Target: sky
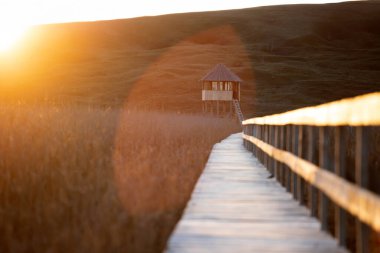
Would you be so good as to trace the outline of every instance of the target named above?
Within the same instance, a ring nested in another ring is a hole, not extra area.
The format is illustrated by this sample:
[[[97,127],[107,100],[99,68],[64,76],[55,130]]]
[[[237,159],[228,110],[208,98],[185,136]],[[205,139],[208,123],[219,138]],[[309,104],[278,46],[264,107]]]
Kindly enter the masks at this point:
[[[271,5],[306,3],[323,3],[340,2],[338,1],[328,0],[324,1],[320,0],[308,0],[310,1],[290,0],[136,0],[132,1],[124,0],[0,0],[0,50],[9,46],[31,26],[40,24],[70,22],[79,21],[86,21],[103,20],[134,17],[141,16],[148,16],[172,13],[176,13],[200,11],[214,10],[235,9],[260,6]]]
[[[0,21],[8,24],[17,23],[21,25],[30,25],[46,23],[98,20],[122,18],[151,15],[155,15],[171,13],[213,10],[232,9],[258,6],[303,3],[316,3],[339,2],[330,0],[325,1],[319,0],[302,1],[298,0],[202,0],[136,0],[132,1],[124,0],[0,0]]]

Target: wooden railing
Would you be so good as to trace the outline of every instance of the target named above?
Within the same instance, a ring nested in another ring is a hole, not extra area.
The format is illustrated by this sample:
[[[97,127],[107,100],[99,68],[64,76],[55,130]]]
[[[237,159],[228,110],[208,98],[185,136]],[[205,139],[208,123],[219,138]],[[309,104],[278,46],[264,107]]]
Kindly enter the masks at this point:
[[[355,238],[356,244],[356,252],[369,252],[369,233],[375,234],[380,232],[380,196],[369,189],[369,143],[375,140],[369,140],[370,131],[380,124],[380,92],[366,95],[325,104],[318,106],[304,108],[280,114],[250,119],[243,121],[243,132],[244,144],[268,169],[283,186],[287,188],[300,203],[309,207],[312,215],[320,219],[322,229],[333,233],[337,238],[340,245],[347,246],[348,236]],[[356,220],[354,226],[348,226],[348,213]],[[353,174],[348,170],[350,158],[354,159]]]
[[[202,101],[215,101],[219,100],[220,101],[232,101],[233,99],[233,91],[222,91],[206,90],[202,90]]]

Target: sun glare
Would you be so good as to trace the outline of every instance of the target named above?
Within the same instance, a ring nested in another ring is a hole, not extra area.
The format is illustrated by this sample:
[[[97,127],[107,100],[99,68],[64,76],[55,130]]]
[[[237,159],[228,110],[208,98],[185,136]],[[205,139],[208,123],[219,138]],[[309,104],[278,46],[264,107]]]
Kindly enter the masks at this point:
[[[5,52],[13,48],[21,39],[25,34],[27,30],[27,26],[15,25],[8,24],[4,23],[0,24],[0,52]]]
[[[20,40],[23,36],[28,26],[32,26],[42,24],[100,20],[111,19],[126,18],[140,16],[187,12],[214,10],[244,8],[258,6],[278,4],[336,2],[340,0],[309,0],[305,1],[297,0],[270,0],[222,1],[218,0],[202,1],[192,1],[181,0],[173,1],[151,0],[141,0],[136,3],[132,4],[128,1],[120,0],[83,0],[79,1],[75,0],[53,0],[49,1],[43,0],[0,0],[0,52],[10,51]]]

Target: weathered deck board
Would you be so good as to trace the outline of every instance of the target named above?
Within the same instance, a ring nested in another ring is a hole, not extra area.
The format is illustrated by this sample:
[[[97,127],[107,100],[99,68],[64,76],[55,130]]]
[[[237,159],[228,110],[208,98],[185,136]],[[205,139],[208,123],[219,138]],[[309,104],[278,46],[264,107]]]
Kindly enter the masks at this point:
[[[166,252],[170,253],[205,252],[276,252],[280,253],[289,252],[295,253],[302,252],[318,253],[337,252],[347,252],[340,248],[332,237],[320,230],[320,225],[316,219],[311,218],[306,208],[301,206],[273,179],[268,179],[269,174],[265,168],[243,147],[241,134],[234,134],[214,146],[205,169],[198,182],[181,220],[177,225],[168,242]]]

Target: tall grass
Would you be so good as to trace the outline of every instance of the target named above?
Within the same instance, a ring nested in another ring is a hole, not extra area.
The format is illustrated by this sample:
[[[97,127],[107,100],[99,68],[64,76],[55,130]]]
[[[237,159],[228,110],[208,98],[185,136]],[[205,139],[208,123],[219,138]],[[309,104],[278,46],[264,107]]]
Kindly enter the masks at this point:
[[[89,108],[77,106],[50,106],[46,107],[0,106],[0,252],[159,252],[164,248],[167,237],[174,226],[206,161],[212,145],[232,132],[240,131],[233,120],[186,115],[130,112],[114,109]]]

